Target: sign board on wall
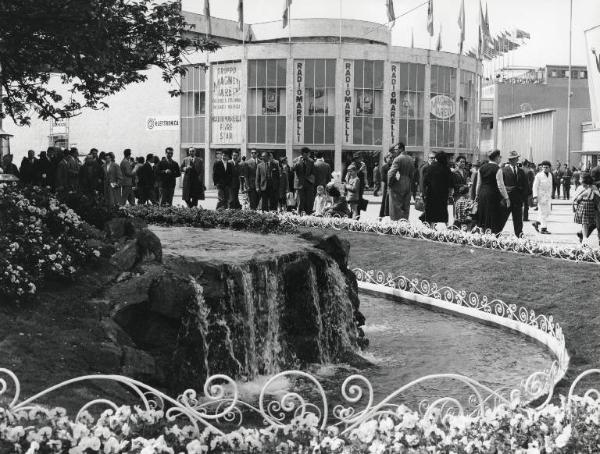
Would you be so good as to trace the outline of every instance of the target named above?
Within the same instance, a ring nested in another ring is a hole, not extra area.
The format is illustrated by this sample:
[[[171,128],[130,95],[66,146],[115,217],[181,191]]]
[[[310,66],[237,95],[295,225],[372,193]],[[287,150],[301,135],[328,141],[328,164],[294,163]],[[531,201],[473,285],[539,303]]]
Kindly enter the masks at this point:
[[[453,117],[455,113],[455,100],[445,95],[435,95],[430,100],[431,110],[431,114],[436,117],[440,119],[449,119]]]
[[[397,80],[398,73],[398,65],[392,62],[391,67],[391,77],[390,81],[391,85],[390,102],[390,134],[391,144],[394,145],[397,143],[398,139],[397,111],[398,93],[397,94],[398,78]]]
[[[51,131],[50,135],[62,134],[66,134],[67,132],[67,120],[65,119],[60,119],[56,120],[52,120],[51,125]]]
[[[150,117],[146,117],[145,129],[148,131],[170,131],[179,130],[180,126],[180,120],[179,116],[152,116]]]
[[[343,142],[345,144],[353,144],[353,104],[354,92],[353,69],[353,61],[346,60],[344,63],[344,89],[343,91],[344,103]]]
[[[595,128],[600,128],[600,26],[595,27],[585,31],[588,77],[588,84],[590,96],[592,123]]]
[[[220,64],[212,66],[212,109],[211,117],[212,129],[212,143],[217,144],[241,144],[242,140],[241,127],[241,109],[242,105],[241,92],[242,68],[240,61],[234,63]]]
[[[304,99],[305,93],[304,70],[305,64],[304,60],[296,60],[294,64],[295,72],[295,112],[294,143],[304,143],[304,119],[305,107]]]

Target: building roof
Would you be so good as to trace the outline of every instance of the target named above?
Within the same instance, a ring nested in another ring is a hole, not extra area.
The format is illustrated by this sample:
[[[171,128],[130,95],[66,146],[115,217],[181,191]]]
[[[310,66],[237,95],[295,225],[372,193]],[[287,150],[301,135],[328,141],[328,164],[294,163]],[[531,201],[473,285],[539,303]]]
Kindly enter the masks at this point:
[[[540,109],[532,111],[527,111],[523,112],[499,117],[500,120],[504,120],[509,119],[523,117],[551,112],[556,110],[557,109],[550,108],[546,108],[544,109]]]
[[[315,18],[307,19],[292,19],[287,27],[283,29],[282,20],[251,24],[244,24],[243,33],[239,28],[238,22],[233,20],[211,17],[211,29],[212,35],[221,45],[234,44],[239,44],[243,42],[286,42],[290,39],[295,42],[306,40],[319,40],[330,42],[332,38],[338,40],[346,41],[387,44],[391,43],[391,34],[388,28],[383,24],[360,20],[346,19]],[[192,25],[190,32],[202,34],[208,33],[208,21],[204,15],[185,11],[183,13],[186,22]]]

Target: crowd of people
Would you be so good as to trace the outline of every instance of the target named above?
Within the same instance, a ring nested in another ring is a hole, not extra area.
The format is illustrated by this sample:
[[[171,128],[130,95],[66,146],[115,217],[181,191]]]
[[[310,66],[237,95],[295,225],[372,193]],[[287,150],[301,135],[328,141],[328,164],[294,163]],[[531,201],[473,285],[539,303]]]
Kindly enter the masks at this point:
[[[541,234],[549,234],[547,223],[551,210],[551,200],[557,198],[570,199],[571,186],[576,187],[573,202],[575,221],[583,226],[578,235],[580,242],[600,226],[600,166],[583,169],[543,161],[537,165],[522,159],[516,151],[511,151],[504,161],[500,150],[489,151],[487,162],[471,164],[463,155],[454,159],[442,150],[430,153],[426,162],[419,164],[417,160],[408,154],[403,144],[399,143],[390,149],[381,166],[377,165],[373,170],[374,195],[381,190],[382,196],[379,218],[389,216],[391,220],[409,219],[412,199],[421,214],[420,219],[431,224],[449,224],[449,209],[453,210],[454,226],[469,230],[476,227],[499,235],[511,215],[515,235],[521,236],[524,222],[528,222],[530,208],[538,212],[533,225]],[[363,197],[367,184],[367,167],[360,152],[354,153],[342,172],[335,172],[319,150],[315,152],[305,147],[298,158],[289,163],[286,157],[275,159],[269,151],[250,150],[249,157],[240,157],[239,151],[219,151],[212,168],[212,179],[217,191],[217,209],[247,209],[267,211],[293,211],[299,214],[359,218],[369,202]],[[65,150],[52,147],[36,156],[31,149],[18,167],[14,164],[12,155],[3,156],[0,172],[16,175],[23,183],[47,186],[57,191],[79,191],[83,193],[102,195],[109,206],[144,204],[172,205],[177,178],[182,177],[182,199],[188,207],[197,207],[199,201],[205,199],[205,163],[195,148],[189,148],[180,166],[173,158],[174,148],[166,148],[164,158],[150,154],[133,158],[131,149],[125,149],[119,163],[113,153],[98,152],[95,147],[82,159],[77,148]]]
[[[101,195],[109,206],[151,203],[165,205],[172,205],[176,180],[181,174],[179,166],[173,159],[173,149],[169,147],[165,151],[166,157],[160,158],[152,154],[133,158],[130,148],[124,150],[122,159],[118,164],[113,152],[100,152],[94,147],[82,160],[77,148],[64,149],[51,147],[46,151],[41,151],[36,158],[34,150],[29,150],[19,168],[15,165],[11,154],[4,155],[0,172],[17,176],[22,183],[48,187],[55,191],[76,191],[90,195]]]
[[[389,216],[392,220],[409,219],[411,196],[415,201],[415,207],[423,212],[420,219],[431,224],[449,223],[449,207],[453,206],[454,226],[471,231],[475,227],[498,234],[502,231],[511,215],[515,235],[519,237],[523,234],[523,223],[529,220],[529,209],[537,210],[537,219],[531,223],[540,234],[550,234],[547,224],[551,209],[551,201],[562,197],[569,201],[571,185],[576,191],[573,201],[574,221],[583,227],[577,235],[581,241],[600,225],[600,165],[582,170],[557,162],[554,167],[548,160],[537,164],[522,159],[516,151],[511,151],[504,161],[500,150],[489,151],[486,163],[469,164],[464,156],[458,156],[452,163],[449,155],[442,151],[430,154],[426,163],[419,165],[406,151],[402,142],[386,155],[381,170],[383,193],[380,217]]]

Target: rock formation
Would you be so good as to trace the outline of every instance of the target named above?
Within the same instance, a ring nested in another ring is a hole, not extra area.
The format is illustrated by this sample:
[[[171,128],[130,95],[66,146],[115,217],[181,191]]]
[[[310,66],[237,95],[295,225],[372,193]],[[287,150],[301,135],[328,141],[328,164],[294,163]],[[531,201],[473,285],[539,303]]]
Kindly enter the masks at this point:
[[[195,228],[152,228],[162,242],[163,264],[147,261],[136,265],[96,299],[96,310],[105,315],[103,325],[121,351],[123,373],[166,387],[175,392],[190,387],[198,388],[209,375],[221,373],[238,378],[252,378],[260,374],[271,374],[286,368],[301,367],[309,364],[344,361],[366,342],[360,326],[365,322],[359,311],[358,289],[353,273],[347,269],[348,244],[335,236],[317,236],[265,235],[223,230],[206,230]],[[122,245],[132,248],[125,240]]]

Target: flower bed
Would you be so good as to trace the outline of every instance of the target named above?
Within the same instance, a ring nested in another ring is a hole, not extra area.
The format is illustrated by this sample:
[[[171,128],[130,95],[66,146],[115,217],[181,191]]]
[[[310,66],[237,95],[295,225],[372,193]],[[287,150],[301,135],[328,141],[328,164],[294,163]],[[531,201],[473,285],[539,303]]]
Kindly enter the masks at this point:
[[[90,259],[99,256],[100,252],[89,247],[86,242],[88,238],[84,224],[76,213],[51,195],[44,189],[37,187],[28,187],[22,188],[16,184],[0,184],[0,269],[0,301],[22,301],[33,298],[38,288],[50,279],[71,279],[80,267]]]
[[[365,220],[365,221],[342,218],[306,216],[300,216],[289,213],[279,215],[283,224],[295,227],[305,227],[362,232],[401,236],[407,238],[411,238],[497,250],[570,260],[600,264],[600,248],[593,249],[587,246],[568,246],[556,244],[541,244],[526,238],[518,238],[513,235],[496,235],[477,231],[469,232],[452,227],[442,230],[438,230],[425,223],[411,223],[405,220],[395,221]]]
[[[303,413],[284,426],[269,426],[262,428],[239,428],[227,434],[198,426],[183,418],[169,420],[163,410],[122,407],[106,410],[97,419],[85,410],[74,419],[68,417],[64,409],[49,410],[35,408],[13,411],[0,408],[0,453],[56,453],[73,454],[96,453],[114,454],[119,453],[157,454],[178,453],[367,453],[556,453],[596,452],[600,442],[600,406],[598,401],[590,397],[575,398],[561,400],[560,405],[549,405],[538,411],[518,406],[502,406],[476,417],[432,413],[422,416],[403,406],[368,420],[345,432],[338,426],[320,427],[319,418],[312,413]]]
[[[149,224],[165,225],[190,226],[205,228],[224,228],[236,230],[244,230],[262,233],[285,233],[297,231],[295,227],[281,222],[277,214],[246,210],[212,210],[182,207],[163,207],[148,205],[124,206],[120,209],[128,215],[141,218]]]

